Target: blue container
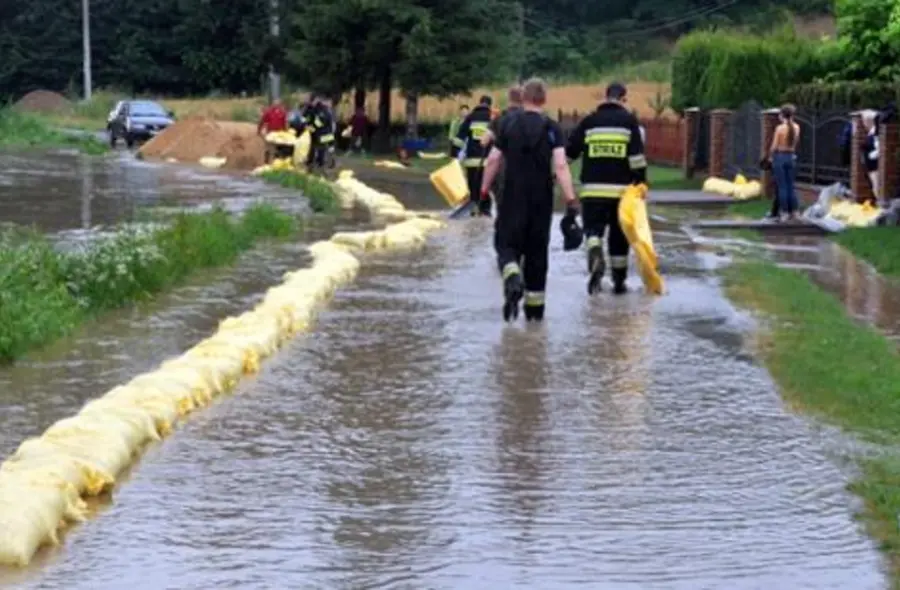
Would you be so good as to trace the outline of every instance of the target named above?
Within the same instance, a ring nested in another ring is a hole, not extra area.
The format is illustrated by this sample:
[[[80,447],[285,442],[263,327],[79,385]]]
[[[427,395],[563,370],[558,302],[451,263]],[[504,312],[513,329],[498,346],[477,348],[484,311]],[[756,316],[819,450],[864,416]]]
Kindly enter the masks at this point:
[[[401,145],[407,152],[411,153],[428,150],[431,146],[431,140],[426,138],[424,139],[404,139]]]

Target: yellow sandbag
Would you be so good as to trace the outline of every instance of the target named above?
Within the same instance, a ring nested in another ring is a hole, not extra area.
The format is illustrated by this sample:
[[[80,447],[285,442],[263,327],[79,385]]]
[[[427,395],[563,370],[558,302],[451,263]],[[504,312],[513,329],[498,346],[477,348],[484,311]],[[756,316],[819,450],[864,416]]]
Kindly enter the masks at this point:
[[[449,155],[443,152],[433,153],[418,151],[417,154],[419,158],[426,159],[443,159],[449,157]]]
[[[447,164],[436,170],[430,174],[429,179],[439,194],[441,195],[451,208],[455,208],[464,203],[470,196],[467,179],[462,167],[458,160],[454,159]]]
[[[341,134],[341,137],[345,139],[350,138],[352,134],[352,127],[346,127]]]
[[[222,167],[227,162],[227,158],[207,156],[200,159],[199,162],[202,166],[213,169],[217,169]]]
[[[758,198],[762,195],[762,185],[757,181],[753,180],[742,184],[735,184],[732,196],[738,200],[746,200]]]
[[[704,182],[702,189],[705,192],[720,194],[726,196],[730,196],[734,193],[735,184],[724,179],[713,177],[709,177]]]
[[[102,437],[72,436],[62,440],[54,440],[43,438],[34,438],[24,441],[9,458],[14,461],[18,461],[55,454],[65,455],[74,459],[87,466],[92,474],[103,480],[113,479],[128,466],[132,458],[131,450],[124,446],[120,439],[112,437]]]
[[[131,380],[127,385],[132,387],[144,389],[163,394],[175,402],[181,415],[184,416],[194,411],[198,406],[194,393],[189,386],[178,381],[165,378],[151,372],[140,375]]]
[[[168,417],[158,420],[154,412],[129,401],[124,401],[101,397],[87,403],[78,414],[97,416],[115,415],[118,419],[131,423],[134,428],[144,430],[147,434],[149,442],[156,442],[171,432],[172,420],[177,419],[177,413],[169,419]]]
[[[74,461],[62,455],[56,454],[34,457],[21,461],[6,460],[0,467],[0,481],[7,480],[22,480],[27,482],[31,485],[46,485],[58,487],[67,494],[74,520],[80,520],[86,507],[85,503],[81,499],[81,495],[88,495],[95,490],[98,494],[102,488],[96,489],[96,484],[91,489],[91,481],[84,469]],[[110,482],[104,482],[104,486]]]
[[[378,160],[373,162],[375,166],[394,169],[404,169],[408,167],[398,162],[391,161],[387,160]]]
[[[647,190],[645,185],[632,185],[625,190],[621,198],[618,210],[618,214],[620,225],[635,254],[639,271],[646,289],[650,293],[659,295],[663,293],[664,287],[663,280],[658,271],[658,259],[654,248],[645,201]]]
[[[61,489],[50,487],[35,487],[23,485],[15,481],[0,481],[0,564],[21,567],[27,566],[39,548],[44,545],[58,545],[59,541],[57,532],[67,515],[67,502],[65,492]]]
[[[267,133],[264,139],[268,143],[278,145],[294,145],[297,139],[296,131],[292,128],[282,131],[275,131]]]
[[[166,434],[172,430],[177,422],[186,412],[182,412],[178,400],[156,388],[150,388],[143,386],[125,385],[116,387],[109,391],[100,399],[105,403],[119,404],[134,407],[145,411],[152,416],[160,433]]]
[[[42,438],[55,441],[64,441],[74,437],[82,437],[114,440],[135,454],[148,442],[158,439],[154,426],[149,430],[122,419],[111,413],[104,415],[95,412],[86,414],[79,414],[73,417],[61,419],[52,425],[43,433]]]
[[[258,355],[251,349],[240,346],[240,343],[224,341],[213,336],[202,341],[186,352],[185,355],[189,357],[195,356],[204,357],[226,357],[232,359],[232,362],[239,361],[245,374],[253,374],[258,372],[260,359]]]
[[[733,184],[738,185],[745,185],[748,183],[748,179],[742,174],[738,173],[735,177]]]
[[[851,227],[867,227],[873,225],[875,221],[881,212],[881,209],[868,203],[861,204],[844,200],[833,203],[826,216]]]
[[[299,169],[306,164],[311,145],[311,135],[309,130],[304,130],[302,134],[296,140],[293,156],[293,163],[295,167]]]

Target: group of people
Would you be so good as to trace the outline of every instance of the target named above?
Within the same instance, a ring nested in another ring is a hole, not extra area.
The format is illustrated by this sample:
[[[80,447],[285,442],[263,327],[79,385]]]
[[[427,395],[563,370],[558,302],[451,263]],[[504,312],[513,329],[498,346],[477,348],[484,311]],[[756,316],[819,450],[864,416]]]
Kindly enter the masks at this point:
[[[643,136],[637,117],[626,108],[627,90],[623,84],[614,83],[607,86],[604,103],[582,120],[566,139],[559,125],[544,113],[548,89],[546,83],[538,78],[509,90],[509,107],[497,118],[491,118],[491,98],[485,95],[461,123],[453,139],[453,145],[465,168],[471,195],[477,199],[477,214],[490,215],[493,196],[496,201],[495,247],[504,290],[503,318],[507,321],[516,320],[521,305],[528,321],[541,321],[544,317],[546,284],[549,262],[549,246],[554,200],[554,184],[559,184],[566,210],[561,227],[570,229],[577,226],[575,219],[580,213],[587,252],[588,292],[592,294],[600,290],[606,267],[602,239],[606,233],[614,294],[626,293],[629,244],[619,224],[618,211],[621,196],[628,185],[647,183]],[[569,161],[581,160],[580,191],[576,196]],[[498,191],[492,190],[499,177]]]
[[[326,165],[326,161],[330,155],[332,164],[335,143],[336,123],[331,102],[328,97],[313,94],[295,110],[290,113],[287,112],[281,99],[276,99],[262,114],[256,131],[262,135],[275,131],[284,131],[290,127],[295,130],[299,137],[307,128],[310,132],[311,144],[306,163],[307,167],[317,166],[323,169]]]

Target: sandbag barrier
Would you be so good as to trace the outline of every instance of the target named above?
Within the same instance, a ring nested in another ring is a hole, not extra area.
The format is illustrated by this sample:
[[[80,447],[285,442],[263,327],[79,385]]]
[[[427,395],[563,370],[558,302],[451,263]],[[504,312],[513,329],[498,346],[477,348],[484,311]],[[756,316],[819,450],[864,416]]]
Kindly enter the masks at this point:
[[[337,289],[354,281],[361,264],[358,254],[365,250],[421,247],[428,233],[445,225],[441,220],[406,210],[395,198],[374,190],[344,172],[336,185],[344,207],[361,206],[373,213],[373,218],[394,220],[382,231],[342,232],[308,247],[314,259],[311,267],[286,273],[283,282],[267,291],[263,300],[254,309],[222,321],[216,333],[179,356],[86,404],[75,416],[55,422],[41,436],[24,441],[0,466],[0,565],[25,567],[43,545],[59,545],[58,531],[72,523],[84,521],[88,513],[85,499],[111,490],[120,474],[129,467],[148,444],[160,441],[191,413],[210,404],[217,397],[231,390],[244,375],[257,373],[261,361],[276,352],[285,341],[310,329],[320,306],[331,298]]]

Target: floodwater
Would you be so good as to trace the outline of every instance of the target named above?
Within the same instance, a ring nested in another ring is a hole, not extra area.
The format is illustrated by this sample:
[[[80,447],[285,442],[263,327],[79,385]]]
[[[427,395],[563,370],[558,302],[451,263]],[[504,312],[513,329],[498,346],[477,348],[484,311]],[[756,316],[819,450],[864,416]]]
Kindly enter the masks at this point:
[[[637,289],[625,296],[586,296],[582,256],[563,252],[554,230],[547,316],[544,326],[506,325],[501,322],[499,281],[491,254],[490,221],[454,222],[420,253],[367,256],[359,279],[324,310],[313,333],[290,343],[253,377],[149,451],[94,518],[70,531],[61,548],[43,553],[31,569],[0,574],[0,585],[34,589],[297,588],[478,589],[482,588],[715,589],[873,589],[885,587],[880,556],[852,518],[856,500],[843,489],[852,467],[847,443],[836,432],[786,412],[768,374],[751,360],[741,335],[751,326],[723,297],[712,272],[717,257],[699,252],[676,230],[658,230],[670,295],[648,298]],[[0,370],[0,455],[85,402],[179,352],[213,330],[217,320],[250,307],[283,272],[306,263],[302,243],[251,251],[233,269],[208,273],[146,307],[112,314],[12,368]]]

